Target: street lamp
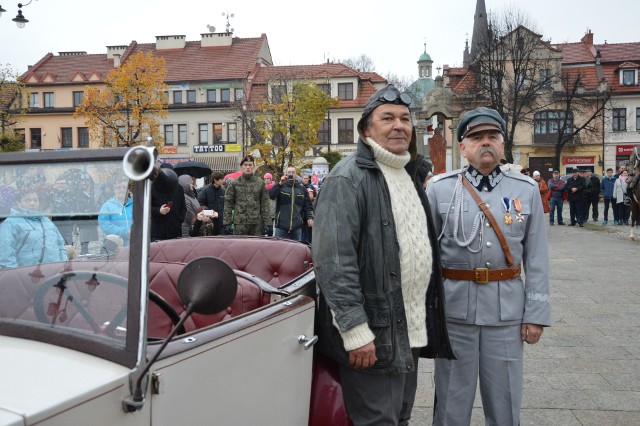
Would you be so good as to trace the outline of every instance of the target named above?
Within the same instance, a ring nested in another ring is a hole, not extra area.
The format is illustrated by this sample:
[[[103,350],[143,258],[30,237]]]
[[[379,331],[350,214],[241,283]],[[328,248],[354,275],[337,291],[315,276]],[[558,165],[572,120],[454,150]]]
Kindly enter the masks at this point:
[[[25,18],[22,12],[22,7],[25,7],[29,5],[33,0],[29,0],[29,2],[24,4],[20,3],[18,3],[18,9],[19,7],[18,13],[15,18],[12,19],[13,22],[15,22],[18,28],[24,28],[25,24],[29,22],[29,20]],[[0,16],[1,16],[3,12],[7,11],[0,6]]]

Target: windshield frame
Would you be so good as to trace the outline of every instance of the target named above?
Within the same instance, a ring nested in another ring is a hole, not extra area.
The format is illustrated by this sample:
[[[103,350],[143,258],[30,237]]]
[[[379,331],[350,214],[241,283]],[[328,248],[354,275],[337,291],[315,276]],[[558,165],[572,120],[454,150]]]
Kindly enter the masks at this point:
[[[133,219],[130,236],[127,296],[127,332],[124,346],[115,345],[109,340],[97,335],[75,333],[61,328],[51,327],[45,324],[18,321],[0,318],[0,334],[7,336],[37,341],[68,348],[99,357],[132,368],[137,364],[139,355],[144,356],[139,350],[141,319],[141,268],[143,243],[142,238],[142,220]],[[49,163],[92,163],[110,161],[122,161],[129,148],[106,148],[93,150],[49,151],[9,153],[1,153],[0,158],[0,166],[33,165],[45,165]],[[144,193],[144,181],[134,182],[134,197],[133,218],[142,218],[145,200]]]

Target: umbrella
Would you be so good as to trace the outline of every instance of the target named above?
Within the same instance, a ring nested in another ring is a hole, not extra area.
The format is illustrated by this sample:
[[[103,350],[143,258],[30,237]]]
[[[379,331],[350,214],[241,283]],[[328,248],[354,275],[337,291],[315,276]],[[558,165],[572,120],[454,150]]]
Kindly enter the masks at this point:
[[[224,176],[224,180],[226,183],[227,179],[235,179],[242,175],[243,171],[237,171],[228,174]]]
[[[206,163],[198,161],[185,161],[173,165],[173,169],[178,176],[183,175],[189,175],[196,178],[200,178],[208,176],[212,173],[211,169]]]

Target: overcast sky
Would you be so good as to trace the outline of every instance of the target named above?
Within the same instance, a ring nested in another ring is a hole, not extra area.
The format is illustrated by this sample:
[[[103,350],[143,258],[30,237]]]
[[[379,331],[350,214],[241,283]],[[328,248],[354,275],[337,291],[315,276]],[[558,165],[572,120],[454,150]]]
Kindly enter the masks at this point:
[[[153,43],[157,35],[185,35],[188,41],[200,40],[200,34],[209,31],[207,25],[214,25],[217,32],[225,30],[226,20],[222,12],[234,13],[230,22],[236,37],[255,37],[266,33],[275,65],[304,65],[367,55],[372,59],[378,73],[385,76],[389,73],[402,77],[417,78],[417,60],[424,50],[424,43],[434,62],[433,72],[444,64],[460,67],[466,37],[471,37],[476,0],[420,1],[390,0],[321,0],[313,2],[298,0],[193,0],[185,1],[163,0],[110,0],[106,2],[83,0],[35,0],[22,11],[29,22],[24,29],[18,29],[12,19],[17,13],[17,0],[2,0],[0,4],[7,10],[0,18],[0,64],[10,66],[21,73],[49,52],[56,54],[61,51],[85,51],[89,53],[106,53],[106,45],[123,45],[135,40],[140,43]],[[615,43],[640,41],[638,18],[640,14],[640,0],[540,0],[530,1],[486,0],[487,12],[501,12],[509,8],[517,8],[532,21],[534,29],[555,43],[579,41],[589,27],[593,33],[595,43]]]

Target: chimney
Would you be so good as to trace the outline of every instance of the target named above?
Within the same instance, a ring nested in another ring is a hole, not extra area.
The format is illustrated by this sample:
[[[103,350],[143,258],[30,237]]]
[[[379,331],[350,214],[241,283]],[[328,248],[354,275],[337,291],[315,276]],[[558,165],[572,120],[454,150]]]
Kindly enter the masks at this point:
[[[83,51],[71,51],[67,52],[58,52],[59,54],[59,56],[83,56],[87,55],[87,52]]]
[[[186,46],[186,35],[170,35],[168,36],[156,36],[156,50],[182,49]]]
[[[596,50],[596,52],[595,61],[596,65],[601,65],[601,52],[600,50]]]
[[[128,47],[125,45],[120,45],[118,46],[107,46],[107,59],[112,59],[116,55],[122,56]]]
[[[231,46],[232,44],[232,32],[223,32],[221,33],[201,33],[201,47],[208,47]]]
[[[592,46],[593,44],[593,34],[590,29],[588,29],[586,34],[582,37],[581,42],[588,45],[588,46]]]
[[[113,56],[114,64],[114,68],[116,68],[120,66],[121,62],[121,55],[119,54],[114,54]]]

